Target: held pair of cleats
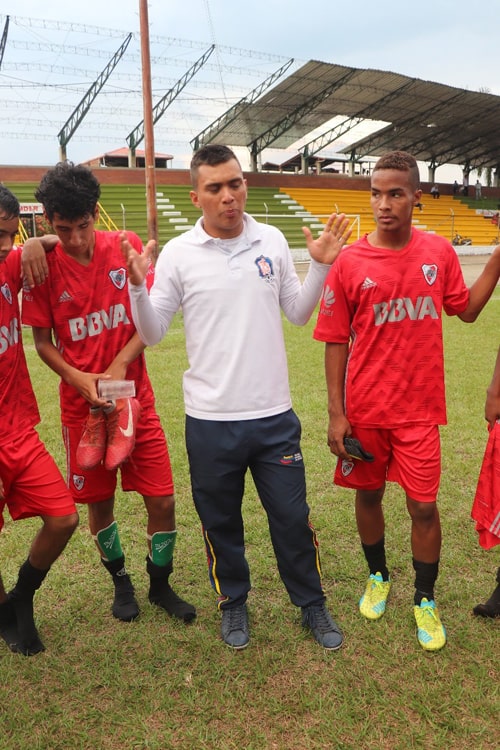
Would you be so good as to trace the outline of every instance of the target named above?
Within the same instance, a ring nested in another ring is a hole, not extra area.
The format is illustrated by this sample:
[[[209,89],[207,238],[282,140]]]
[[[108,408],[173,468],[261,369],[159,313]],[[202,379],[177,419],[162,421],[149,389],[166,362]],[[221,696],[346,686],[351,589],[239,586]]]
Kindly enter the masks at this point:
[[[134,448],[136,427],[141,411],[140,403],[134,398],[125,398],[109,403],[109,407],[91,407],[76,453],[77,462],[82,469],[89,470],[104,462],[104,467],[108,470],[113,470],[126,460]]]
[[[435,602],[424,597],[419,605],[414,605],[414,615],[417,626],[417,638],[420,645],[425,651],[436,651],[444,647],[446,643],[446,632],[439,615]],[[365,591],[359,602],[359,608],[362,615],[370,620],[379,620],[384,613],[391,585],[391,581],[384,581],[382,575],[378,572],[375,574],[371,574],[368,580]]]
[[[359,440],[351,436],[345,436],[343,441],[345,449],[349,456],[354,459],[363,461],[368,462],[374,462],[374,456],[370,453],[364,449]]]
[[[311,630],[313,636],[317,642],[327,650],[338,650],[343,644],[343,634],[329,613],[325,603],[318,604],[302,607],[302,626]],[[241,650],[247,647],[250,639],[249,632],[248,614],[246,604],[222,609],[221,635],[224,642],[230,647],[236,650]]]

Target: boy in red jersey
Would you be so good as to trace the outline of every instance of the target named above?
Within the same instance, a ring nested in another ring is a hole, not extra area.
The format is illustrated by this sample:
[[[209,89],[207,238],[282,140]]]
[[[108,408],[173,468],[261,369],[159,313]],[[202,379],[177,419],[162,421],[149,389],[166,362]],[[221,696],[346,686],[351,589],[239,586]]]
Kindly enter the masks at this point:
[[[359,603],[361,613],[371,621],[383,616],[391,583],[385,555],[383,500],[386,481],[399,482],[406,494],[406,502],[411,521],[411,545],[415,575],[414,612],[419,643],[425,650],[439,650],[447,640],[434,599],[434,587],[438,572],[441,542],[440,520],[436,502],[440,478],[440,452],[439,425],[446,423],[443,359],[442,312],[460,317],[465,323],[474,321],[492,294],[500,274],[500,245],[494,250],[480,277],[469,290],[465,284],[456,252],[445,239],[415,229],[412,224],[413,207],[421,201],[417,161],[408,153],[396,151],[383,156],[375,165],[371,180],[371,203],[376,223],[375,230],[342,251],[326,279],[314,338],[326,342],[325,363],[329,410],[328,442],[331,452],[339,457],[335,474],[335,484],[356,489],[355,507],[357,526],[370,574],[366,589]],[[344,438],[351,435],[361,441],[363,448],[374,456],[373,462],[353,460],[344,447]]]
[[[54,461],[41,441],[35,428],[39,421],[39,412],[29,376],[23,348],[18,297],[22,284],[20,250],[12,248],[19,225],[19,201],[5,186],[0,185],[0,410],[2,429],[0,433],[0,531],[3,526],[3,510],[7,507],[13,520],[39,516],[43,523],[31,546],[28,557],[21,567],[15,587],[7,594],[0,576],[0,634],[12,651],[31,656],[45,650],[34,623],[33,604],[34,594],[41,585],[51,566],[62,552],[78,523],[78,517],[74,502]]]
[[[485,404],[485,417],[488,423],[490,432],[490,438],[492,438],[491,432],[500,430],[500,348],[497,355],[492,379],[487,391],[487,396]],[[483,534],[479,534],[480,545],[487,549],[500,544],[500,508],[493,500],[487,512],[487,524],[482,523],[485,519],[481,519],[481,524],[486,532],[483,539]],[[493,618],[500,617],[500,566],[496,574],[496,586],[488,600],[484,603],[480,603],[473,608],[473,613],[479,616]],[[472,518],[476,517],[475,511],[476,498],[472,510]],[[498,446],[499,435],[498,431],[495,437],[495,446]],[[496,473],[491,482],[498,482]],[[498,471],[498,460],[496,464]]]
[[[94,226],[98,216],[99,183],[89,169],[65,161],[48,170],[35,193],[56,235],[53,250],[41,259],[41,265],[48,264],[48,275],[44,283],[24,292],[22,321],[31,325],[38,354],[61,378],[60,390],[63,433],[67,457],[68,484],[76,502],[88,504],[89,525],[103,564],[112,577],[115,591],[112,612],[117,619],[130,622],[140,614],[134,589],[125,567],[125,559],[114,514],[114,500],[118,467],[104,455],[104,440],[111,421],[119,439],[133,433],[132,427],[140,411],[135,431],[135,445],[129,459],[120,465],[122,488],[127,491],[136,491],[143,496],[147,514],[148,553],[145,564],[150,578],[149,601],[188,623],[196,616],[195,608],[178,597],[169,584],[176,538],[174,488],[166,439],[155,409],[153,392],[147,371],[142,344],[135,330],[130,310],[127,281],[118,232],[97,231]],[[118,415],[97,393],[97,380],[106,378],[134,380],[138,409],[132,409],[130,399],[116,404],[124,409]],[[100,447],[102,462],[89,469],[90,461],[84,465],[78,449],[85,424],[90,425],[90,447]],[[136,234],[128,233],[129,242],[141,253],[142,245]],[[152,267],[148,281],[152,284]]]

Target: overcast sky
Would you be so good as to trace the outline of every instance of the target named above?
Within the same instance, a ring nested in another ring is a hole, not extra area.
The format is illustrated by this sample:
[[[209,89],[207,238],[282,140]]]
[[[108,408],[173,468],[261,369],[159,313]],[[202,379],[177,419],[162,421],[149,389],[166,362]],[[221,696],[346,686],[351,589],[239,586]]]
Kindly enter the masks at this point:
[[[163,118],[155,139],[156,149],[175,155],[174,166],[184,167],[189,154],[189,141],[246,92],[251,90],[289,58],[302,62],[312,59],[344,65],[390,71],[471,90],[487,90],[500,96],[500,1],[483,0],[475,5],[466,0],[421,0],[415,3],[379,3],[366,0],[286,0],[153,0],[148,5],[152,55],[164,61],[152,67],[155,100],[178,80],[213,42],[218,46],[206,67]],[[127,49],[128,67],[119,65],[93,107],[94,130],[89,116],[68,146],[68,157],[80,162],[106,150],[124,146],[126,134],[142,119],[138,100],[131,91],[140,79],[139,0],[73,2],[66,0],[3,0],[0,15],[1,32],[8,14],[12,18],[0,76],[0,164],[53,164],[58,158],[57,134],[95,78],[131,31],[137,36]],[[111,140],[107,128],[112,121],[120,124],[124,132],[114,132]],[[92,50],[86,58],[80,55],[83,47]],[[130,70],[127,84],[123,71]],[[97,48],[102,56],[91,54]],[[105,30],[124,32],[114,35]]]

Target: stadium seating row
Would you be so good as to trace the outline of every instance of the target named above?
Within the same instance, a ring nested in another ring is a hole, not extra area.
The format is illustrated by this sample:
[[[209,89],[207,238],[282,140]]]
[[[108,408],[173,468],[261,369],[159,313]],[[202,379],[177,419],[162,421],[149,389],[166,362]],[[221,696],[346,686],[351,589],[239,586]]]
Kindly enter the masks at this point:
[[[465,202],[457,197],[443,195],[437,200],[428,194],[424,194],[421,200],[421,208],[414,209],[413,224],[423,230],[443,235],[451,241],[457,236],[470,239],[472,245],[489,245],[498,243],[498,225],[492,222],[491,211],[486,216],[478,211],[478,204]],[[282,191],[293,203],[288,204],[288,210],[306,211],[324,221],[332,211],[343,212],[353,217],[355,233],[361,235],[372,230],[375,225],[371,208],[369,191],[313,189],[287,189]],[[481,209],[486,209],[485,203],[481,203]]]
[[[314,232],[320,230],[327,217],[333,211],[344,212],[353,218],[353,239],[373,229],[374,223],[370,203],[370,191],[311,188],[271,188],[249,187],[247,211],[260,221],[271,223],[281,229],[287,238],[291,248],[303,248],[305,244],[302,229],[305,224]],[[498,243],[498,225],[492,222],[491,216],[485,217],[477,212],[477,203],[468,204],[457,197],[442,195],[438,200],[427,194],[422,197],[422,210],[414,209],[414,224],[424,230],[440,234],[451,240],[457,235],[470,239],[473,245],[489,245]],[[147,233],[146,195],[143,185],[112,185],[102,184],[101,204],[116,227],[132,230],[145,240]],[[167,241],[194,225],[201,212],[190,201],[188,186],[160,185],[157,190],[158,231],[160,248]],[[33,202],[36,183],[8,183],[8,187],[14,191],[21,202]]]

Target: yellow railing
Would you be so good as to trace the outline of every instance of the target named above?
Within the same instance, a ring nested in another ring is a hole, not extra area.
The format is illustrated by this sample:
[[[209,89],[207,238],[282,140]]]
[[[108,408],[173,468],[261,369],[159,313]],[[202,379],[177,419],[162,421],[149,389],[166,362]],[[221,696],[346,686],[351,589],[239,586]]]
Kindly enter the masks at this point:
[[[99,228],[104,228],[109,231],[119,231],[117,226],[109,215],[104,208],[101,203],[98,203],[99,211],[99,218],[96,226]]]
[[[15,245],[19,245],[24,244],[24,242],[28,239],[28,235],[25,228],[23,223],[19,220],[18,231],[15,238]]]

